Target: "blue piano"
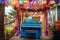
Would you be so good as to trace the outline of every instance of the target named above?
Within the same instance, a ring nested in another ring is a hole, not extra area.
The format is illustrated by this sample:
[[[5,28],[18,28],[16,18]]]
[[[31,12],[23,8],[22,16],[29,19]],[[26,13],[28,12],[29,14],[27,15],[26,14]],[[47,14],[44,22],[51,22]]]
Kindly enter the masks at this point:
[[[21,34],[20,35],[24,38],[28,37],[32,37],[41,38],[42,37],[42,33],[41,26],[42,28],[42,23],[37,23],[35,19],[28,19],[27,21],[22,23],[21,26]]]

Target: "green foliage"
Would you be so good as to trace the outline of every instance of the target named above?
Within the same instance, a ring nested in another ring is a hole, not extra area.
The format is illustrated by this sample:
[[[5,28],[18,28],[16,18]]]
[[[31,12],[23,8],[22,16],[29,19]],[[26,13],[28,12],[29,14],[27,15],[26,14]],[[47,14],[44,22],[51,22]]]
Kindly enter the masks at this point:
[[[16,12],[17,14],[16,10],[14,10],[12,11],[11,9],[11,13],[10,11],[8,17],[10,21],[9,20],[9,24],[13,23],[14,22],[16,17]]]
[[[6,27],[6,34],[9,35],[13,35],[14,33],[14,31],[13,26],[10,26]]]

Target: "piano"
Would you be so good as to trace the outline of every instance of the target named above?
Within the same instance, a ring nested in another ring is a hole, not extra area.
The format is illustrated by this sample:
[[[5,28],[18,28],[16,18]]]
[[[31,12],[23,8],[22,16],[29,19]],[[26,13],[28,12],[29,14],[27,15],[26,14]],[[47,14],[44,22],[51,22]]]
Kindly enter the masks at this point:
[[[36,34],[32,33],[38,31],[38,38],[41,38],[42,37],[42,33],[41,26],[42,28],[42,23],[37,23],[35,19],[28,19],[27,21],[22,23],[21,26],[21,36],[24,37],[35,37],[35,35]]]

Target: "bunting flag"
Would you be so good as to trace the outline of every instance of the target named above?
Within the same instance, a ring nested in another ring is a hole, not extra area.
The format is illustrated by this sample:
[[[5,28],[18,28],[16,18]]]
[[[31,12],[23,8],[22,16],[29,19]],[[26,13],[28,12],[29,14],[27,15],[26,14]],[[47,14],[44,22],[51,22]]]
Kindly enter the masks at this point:
[[[25,0],[24,3],[24,8],[30,7],[29,6],[29,0]]]
[[[20,0],[20,4],[23,5],[24,4],[24,0]]]
[[[33,9],[33,6],[34,0],[30,0],[29,3],[29,8],[32,9]]]
[[[5,7],[6,6],[10,5],[9,4],[9,1],[8,0],[4,0]]]
[[[20,7],[20,0],[17,0],[15,5],[16,5],[17,8]]]
[[[13,4],[12,3],[12,0],[9,0],[9,5]]]
[[[16,2],[16,0],[12,0],[12,6],[15,6]]]
[[[59,2],[59,0],[55,0],[55,3],[58,4]]]
[[[47,4],[47,1],[46,0],[42,0],[42,4]]]
[[[34,9],[37,9],[38,4],[38,0],[35,0],[33,6]]]
[[[38,0],[39,5],[41,5],[43,2],[43,0]]]

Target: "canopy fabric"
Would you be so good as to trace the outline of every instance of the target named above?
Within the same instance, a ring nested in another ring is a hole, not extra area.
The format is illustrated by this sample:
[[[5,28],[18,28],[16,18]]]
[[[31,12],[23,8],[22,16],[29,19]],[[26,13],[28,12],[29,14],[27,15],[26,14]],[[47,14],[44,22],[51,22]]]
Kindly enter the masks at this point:
[[[5,5],[9,5],[7,4],[18,7],[19,6],[21,6],[26,9],[28,8],[35,9],[39,9],[41,5],[47,4],[46,5],[54,4],[55,2],[58,3],[58,0],[52,0],[54,1],[48,0],[5,0]],[[37,8],[37,6],[38,6],[38,7]]]

